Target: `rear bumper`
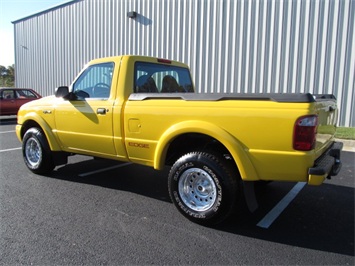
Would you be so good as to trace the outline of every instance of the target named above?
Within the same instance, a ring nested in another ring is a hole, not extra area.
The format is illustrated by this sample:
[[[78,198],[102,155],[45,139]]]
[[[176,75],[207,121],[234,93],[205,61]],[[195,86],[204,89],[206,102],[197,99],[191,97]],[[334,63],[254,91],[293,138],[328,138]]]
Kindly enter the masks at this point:
[[[329,178],[338,174],[341,168],[342,164],[340,160],[340,154],[343,147],[343,143],[339,142],[334,142],[332,146],[321,156],[316,160],[314,166],[308,170],[308,185],[319,185],[324,182],[325,178]]]

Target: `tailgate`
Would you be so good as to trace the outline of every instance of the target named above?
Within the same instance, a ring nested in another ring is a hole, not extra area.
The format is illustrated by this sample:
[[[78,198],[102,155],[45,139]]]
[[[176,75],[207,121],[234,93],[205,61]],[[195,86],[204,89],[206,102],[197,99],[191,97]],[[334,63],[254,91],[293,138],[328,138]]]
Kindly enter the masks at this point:
[[[314,95],[316,102],[315,106],[316,110],[316,114],[318,115],[318,125],[316,139],[316,145],[315,149],[316,153],[316,157],[319,157],[331,144],[333,140],[335,134],[338,115],[338,111],[337,107],[336,98],[332,95]]]

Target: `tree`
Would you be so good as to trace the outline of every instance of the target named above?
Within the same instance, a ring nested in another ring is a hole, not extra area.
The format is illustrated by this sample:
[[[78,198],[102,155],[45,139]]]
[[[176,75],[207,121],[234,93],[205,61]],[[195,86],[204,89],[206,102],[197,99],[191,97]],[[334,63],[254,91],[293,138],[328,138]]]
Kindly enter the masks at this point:
[[[0,86],[5,87],[12,87],[14,86],[15,76],[15,72],[14,65],[10,66],[7,67],[7,68],[1,65],[0,66]]]

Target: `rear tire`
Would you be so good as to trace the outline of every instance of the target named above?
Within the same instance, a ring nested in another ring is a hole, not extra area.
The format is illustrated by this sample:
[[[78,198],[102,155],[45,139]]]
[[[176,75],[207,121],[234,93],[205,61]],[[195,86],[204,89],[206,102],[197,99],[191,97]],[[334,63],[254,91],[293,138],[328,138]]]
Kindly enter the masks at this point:
[[[22,146],[22,150],[24,159],[26,165],[33,173],[40,174],[48,174],[53,170],[55,166],[53,160],[52,153],[50,149],[46,138],[43,132],[38,128],[29,128],[26,132],[23,138]]]
[[[212,154],[208,152],[203,152],[197,151],[186,154],[175,162],[170,171],[168,181],[170,198],[179,211],[186,217],[194,222],[205,225],[211,225],[221,222],[227,218],[234,210],[237,199],[240,194],[239,175],[237,169],[227,159]]]

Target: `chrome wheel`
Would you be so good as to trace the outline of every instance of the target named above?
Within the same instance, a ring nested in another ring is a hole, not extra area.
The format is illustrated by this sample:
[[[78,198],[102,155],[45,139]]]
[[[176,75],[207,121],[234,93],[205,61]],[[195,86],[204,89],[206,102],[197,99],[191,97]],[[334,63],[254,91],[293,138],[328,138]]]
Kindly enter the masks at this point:
[[[25,146],[25,155],[28,162],[32,167],[35,167],[40,164],[40,163],[42,159],[42,151],[41,146],[39,142],[36,138],[32,137],[28,139]]]
[[[221,155],[216,155],[206,151],[193,151],[181,156],[173,165],[170,170],[168,180],[169,195],[176,208],[187,218],[194,222],[205,225],[209,225],[216,224],[224,220],[232,214],[239,194],[239,182],[237,182],[238,173],[235,167]]]
[[[215,183],[213,179],[209,174],[209,173],[199,168],[191,168],[182,173],[181,177],[178,183],[178,189],[180,197],[185,204],[191,209],[198,212],[207,210],[211,208],[214,204],[216,200],[217,196],[217,189]]]
[[[25,163],[28,168],[34,173],[43,175],[48,174],[54,169],[55,165],[51,151],[46,137],[41,129],[33,127],[28,129],[24,135],[22,142],[22,152]]]

